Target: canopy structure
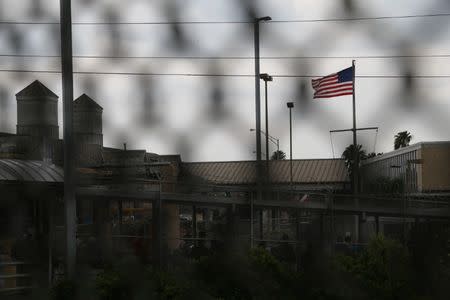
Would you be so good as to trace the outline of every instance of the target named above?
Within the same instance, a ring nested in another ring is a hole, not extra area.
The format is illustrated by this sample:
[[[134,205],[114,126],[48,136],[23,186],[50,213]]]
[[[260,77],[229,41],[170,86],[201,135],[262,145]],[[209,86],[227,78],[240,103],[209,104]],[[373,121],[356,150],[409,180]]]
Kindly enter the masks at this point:
[[[42,161],[9,159],[0,159],[0,182],[28,182],[51,183],[62,183],[64,180],[62,168],[53,164]]]

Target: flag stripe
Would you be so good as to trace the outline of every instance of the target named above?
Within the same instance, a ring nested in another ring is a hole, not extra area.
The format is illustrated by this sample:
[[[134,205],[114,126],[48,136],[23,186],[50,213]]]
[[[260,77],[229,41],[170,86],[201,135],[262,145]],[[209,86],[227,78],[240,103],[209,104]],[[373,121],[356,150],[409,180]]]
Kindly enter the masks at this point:
[[[335,75],[330,75],[326,77],[324,77],[320,79],[314,79],[312,80],[314,84],[315,84],[325,81],[334,80],[338,78],[337,75],[338,74],[333,74]]]
[[[337,90],[345,89],[349,89],[351,90],[354,88],[351,86],[335,86],[337,87],[328,88],[324,89],[316,90],[314,94],[319,94],[333,92]]]
[[[354,93],[351,91],[349,92],[344,92],[340,93],[332,94],[321,96],[315,96],[312,98],[329,98],[341,96],[347,95],[351,95]]]
[[[337,84],[338,82],[336,78],[335,80],[325,81],[318,84],[312,87],[316,89],[321,87],[333,84]]]
[[[353,89],[339,89],[341,90],[337,90],[330,92],[322,93],[318,93],[314,94],[314,97],[318,97],[325,96],[333,94],[345,92],[352,93],[353,91]]]
[[[335,84],[331,86],[322,87],[315,90],[315,93],[319,93],[323,92],[332,91],[336,89],[347,88],[353,89],[353,84],[351,83],[345,83],[343,84]]]
[[[351,86],[354,84],[346,82],[345,82],[343,83],[329,83],[316,87],[316,92],[323,89],[331,89],[335,87],[347,86]]]
[[[331,82],[337,82],[338,80],[337,74],[336,76],[335,74],[333,77],[321,79],[314,82],[313,80],[313,85],[314,87],[319,86],[324,83]]]

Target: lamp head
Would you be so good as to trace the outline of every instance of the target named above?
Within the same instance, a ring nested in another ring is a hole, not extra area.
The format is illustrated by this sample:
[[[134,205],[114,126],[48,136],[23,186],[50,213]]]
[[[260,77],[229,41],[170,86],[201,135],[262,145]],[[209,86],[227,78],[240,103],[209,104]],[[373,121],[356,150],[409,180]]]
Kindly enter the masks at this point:
[[[270,21],[273,19],[269,16],[264,16],[266,17],[256,18],[256,22],[266,21]]]
[[[262,73],[262,75],[261,73],[259,77],[261,77],[259,78],[265,81],[273,81],[273,77],[266,73]]]
[[[289,108],[293,108],[294,107],[294,103],[292,102],[287,102],[287,107]]]

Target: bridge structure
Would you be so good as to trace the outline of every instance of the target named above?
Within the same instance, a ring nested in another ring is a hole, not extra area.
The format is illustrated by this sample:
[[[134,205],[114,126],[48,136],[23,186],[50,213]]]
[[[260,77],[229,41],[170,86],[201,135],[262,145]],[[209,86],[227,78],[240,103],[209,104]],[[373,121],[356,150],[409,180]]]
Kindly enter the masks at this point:
[[[262,200],[253,200],[255,207],[277,207],[291,209],[306,209],[319,212],[326,212],[331,210],[338,214],[365,214],[381,216],[420,218],[433,218],[450,219],[450,193],[426,194],[419,193],[409,194],[360,194],[356,195],[323,190],[307,190],[271,189],[269,197],[266,192]],[[231,205],[249,205],[251,198],[257,193],[256,188],[248,188],[211,186],[205,191],[183,192],[166,192],[160,189],[161,184],[124,185],[95,185],[78,187],[77,195],[84,197],[92,197],[156,201],[171,204],[217,206],[225,207]]]
[[[79,187],[77,191],[77,196],[99,199],[126,199],[134,201],[150,201],[152,205],[152,241],[160,251],[152,254],[159,258],[166,247],[164,239],[167,235],[164,231],[166,227],[164,223],[171,222],[163,212],[165,206],[182,205],[196,207],[217,207],[226,208],[231,223],[240,221],[235,216],[237,207],[251,208],[246,237],[256,242],[283,242],[302,243],[302,238],[299,233],[295,238],[288,241],[263,239],[262,233],[256,232],[252,227],[261,221],[262,215],[255,214],[256,211],[279,209],[292,212],[298,216],[305,214],[319,216],[320,239],[329,239],[323,243],[335,244],[334,229],[338,216],[359,216],[361,221],[371,217],[375,220],[376,231],[378,234],[380,226],[379,222],[380,218],[397,218],[401,220],[411,219],[415,222],[420,222],[420,220],[446,222],[450,221],[450,195],[442,194],[389,194],[362,194],[356,195],[318,188],[306,190],[291,190],[287,187],[263,191],[263,198],[258,201],[256,187],[210,186],[199,186],[193,187],[190,183],[185,186],[179,182],[175,185],[171,182],[148,182],[140,184],[114,185],[91,185]],[[356,232],[363,231],[364,222],[360,222],[357,226]],[[174,185],[172,191],[165,191],[163,186],[169,184]],[[295,221],[295,227],[299,228],[302,222],[299,216]],[[193,236],[191,240],[200,240],[204,238]],[[324,233],[326,226],[330,227],[328,234]],[[231,224],[231,228],[238,226]]]

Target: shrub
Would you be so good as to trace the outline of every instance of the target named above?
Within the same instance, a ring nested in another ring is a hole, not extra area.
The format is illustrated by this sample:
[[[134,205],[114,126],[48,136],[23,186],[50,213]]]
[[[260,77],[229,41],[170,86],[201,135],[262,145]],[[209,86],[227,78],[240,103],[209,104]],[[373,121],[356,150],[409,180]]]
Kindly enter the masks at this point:
[[[77,288],[76,284],[72,281],[68,280],[59,280],[51,289],[50,294],[50,298],[53,300],[69,300],[76,299],[77,293]]]
[[[101,300],[115,300],[124,299],[130,295],[129,287],[128,286],[122,277],[119,273],[113,270],[105,270],[105,271],[97,275],[95,285],[98,295]]]
[[[411,290],[410,281],[410,264],[409,255],[406,248],[397,241],[384,238],[381,234],[371,239],[366,249],[358,257],[341,256],[337,257],[337,265],[344,271],[353,275],[354,277],[368,293],[372,299],[409,299]]]

